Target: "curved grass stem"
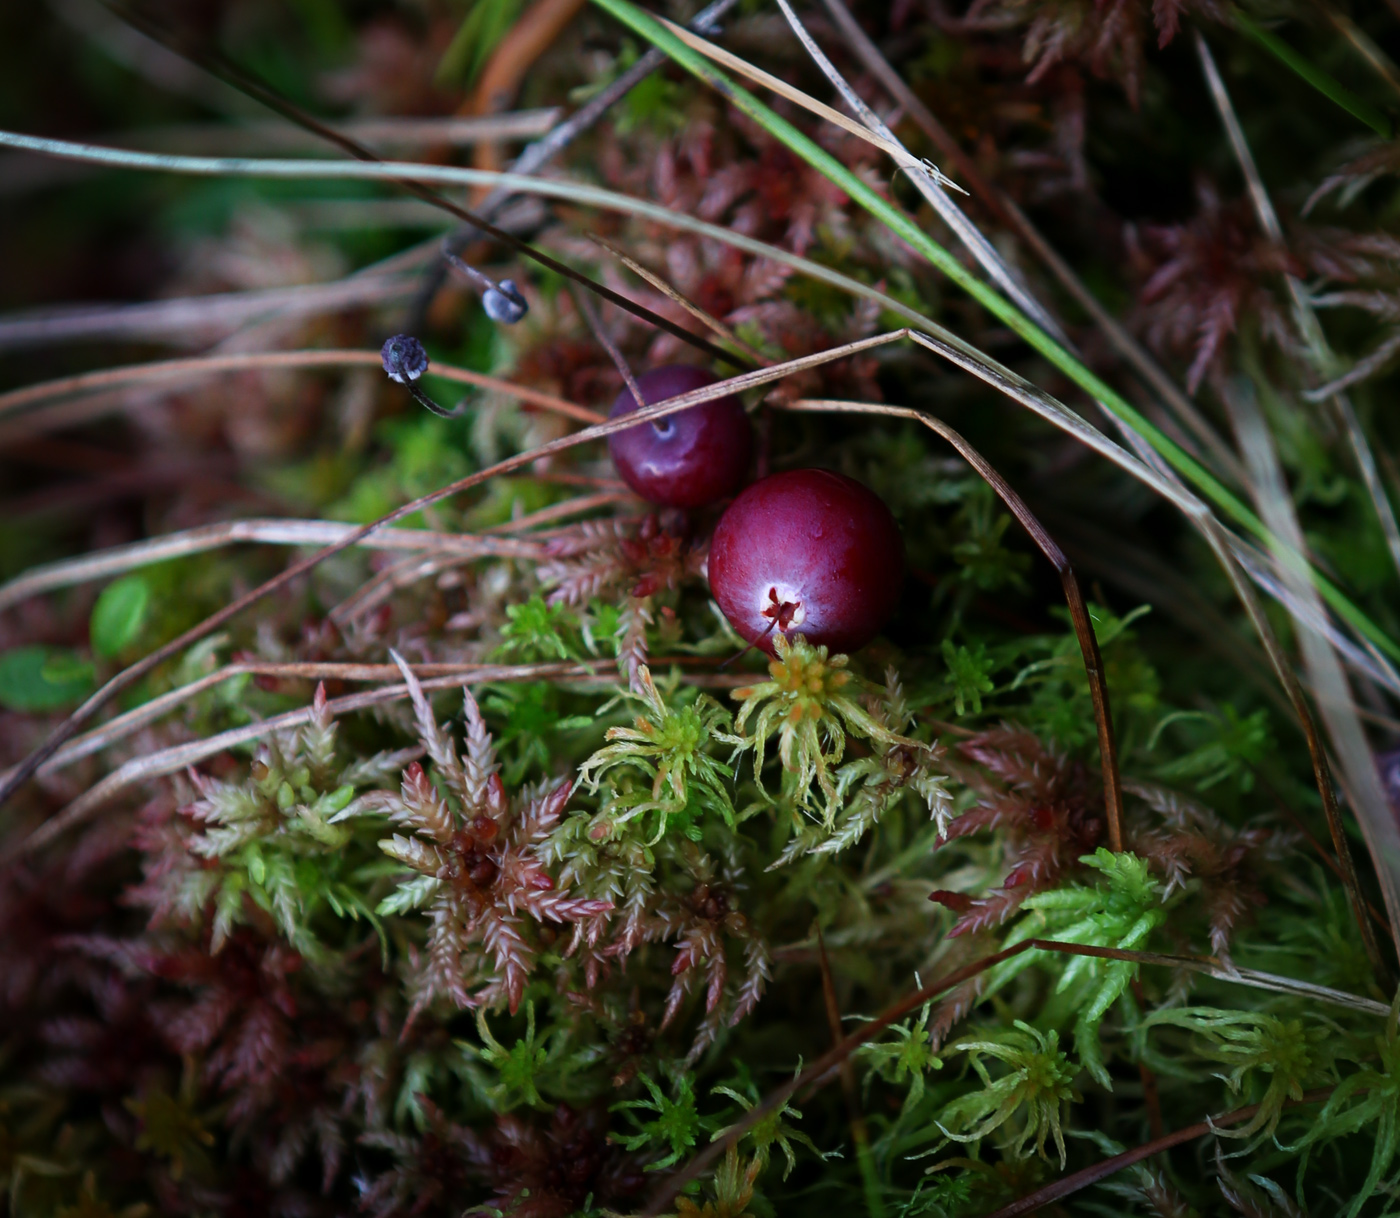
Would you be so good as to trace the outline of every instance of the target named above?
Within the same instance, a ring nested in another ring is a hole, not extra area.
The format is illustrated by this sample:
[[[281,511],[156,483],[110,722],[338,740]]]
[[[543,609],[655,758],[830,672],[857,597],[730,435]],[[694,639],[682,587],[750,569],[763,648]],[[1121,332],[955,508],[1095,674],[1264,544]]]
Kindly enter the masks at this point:
[[[989,1218],[1018,1218],[1091,1186],[1124,1169],[1165,1151],[1209,1135],[1217,1130],[1246,1122],[1259,1112],[1261,1105],[1256,1104],[1237,1109],[1156,1138],[1144,1144],[1056,1180],[996,1211]],[[1325,1102],[1335,1088],[1328,1087],[1305,1093],[1299,1098],[1285,1101],[1284,1107],[1289,1108]]]
[[[1247,504],[1004,296],[969,272],[951,253],[917,226],[913,219],[886,200],[827,151],[718,70],[653,17],[626,0],[595,0],[599,5],[638,34],[659,47],[850,196],[858,204],[923,255],[932,264],[1111,413],[1143,437],[1164,460],[1230,517],[1259,538],[1270,541],[1269,531]],[[1337,614],[1395,659],[1400,659],[1400,647],[1332,584],[1312,572],[1319,589]]]
[[[240,353],[194,357],[123,366],[41,382],[0,394],[0,417],[19,412],[50,400],[151,381],[195,379],[219,373],[295,368],[381,366],[381,354],[376,351],[342,350],[311,350]],[[465,384],[509,396],[554,413],[589,423],[599,422],[603,416],[597,412],[526,386],[434,361],[425,375],[453,383]]]
[[[0,131],[0,145],[121,167],[202,175],[284,178],[393,178],[407,175],[421,180],[467,184],[497,182],[517,190],[619,210],[720,240],[735,248],[779,262],[855,295],[874,300],[921,332],[909,334],[990,383],[1015,387],[1011,395],[1117,463],[1190,514],[1196,509],[1182,499],[1181,488],[1139,462],[1124,463],[1125,453],[1079,417],[948,330],[878,290],[785,251],[644,201],[578,184],[547,182],[522,176],[439,166],[174,157],[45,139]],[[1037,336],[1032,345],[1052,348],[1068,374],[1096,397],[1112,415],[1251,532],[1271,545],[1275,540],[1253,512],[1209,472],[999,296],[967,274],[955,260],[841,166],[794,129],[788,128],[802,147],[808,146],[843,176],[842,189],[865,193],[910,231],[899,234],[937,251],[959,283],[975,285],[979,299],[995,302],[997,315],[1014,314],[1013,328]],[[1400,659],[1400,645],[1383,632],[1365,613],[1319,572],[1307,570],[1327,604],[1355,631],[1393,659]]]
[[[787,1082],[775,1088],[725,1130],[723,1134],[660,1184],[641,1212],[644,1218],[655,1218],[664,1213],[685,1186],[708,1170],[737,1140],[765,1118],[778,1111],[800,1091],[813,1092],[836,1078],[841,1064],[861,1045],[927,1002],[979,976],[998,965],[1029,950],[1124,961],[1142,965],[1172,967],[1205,974],[1230,983],[1297,994],[1302,997],[1334,1003],[1384,1019],[1391,1013],[1387,1005],[1364,998],[1271,975],[1224,968],[1215,958],[1132,951],[1038,939],[1029,939],[978,959],[919,988],[884,1009]],[[1251,1108],[1237,1118],[1246,1121],[1257,1109]]]
[[[373,533],[445,499],[568,448],[634,427],[722,396],[776,381],[796,372],[891,343],[909,335],[903,330],[847,343],[835,349],[792,360],[772,368],[760,369],[660,402],[548,442],[434,490],[349,533],[332,544],[299,561],[240,597],[114,676],[90,696],[0,783],[0,806],[31,777],[48,758],[118,694],[273,593],[295,582],[334,554],[358,544]]]
[[[1090,616],[1075,574],[1065,554],[1019,496],[984,457],[955,430],[936,417],[913,408],[885,404],[827,400],[802,399],[792,403],[789,409],[809,412],[866,414],[909,419],[929,428],[953,446],[994,491],[1054,567],[1060,579],[1084,663],[1092,701],[1100,751],[1109,848],[1115,852],[1123,851],[1123,799],[1109,694],[1100,651]]]

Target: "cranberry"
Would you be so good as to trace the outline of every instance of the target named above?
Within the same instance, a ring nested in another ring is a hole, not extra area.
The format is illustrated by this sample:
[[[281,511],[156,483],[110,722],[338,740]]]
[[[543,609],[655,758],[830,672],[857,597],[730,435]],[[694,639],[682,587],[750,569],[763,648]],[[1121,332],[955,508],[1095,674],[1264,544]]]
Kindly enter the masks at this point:
[[[678,508],[698,508],[736,492],[747,472],[752,442],[752,429],[739,398],[729,395],[609,436],[610,454],[621,477],[636,494],[655,504]],[[638,387],[647,406],[715,383],[719,378],[702,368],[675,364],[654,369],[638,378]],[[630,389],[625,389],[612,406],[611,418],[633,412],[637,407]]]
[[[745,640],[773,653],[775,633],[804,635],[810,643],[849,653],[873,639],[896,605],[903,574],[903,544],[898,528],[885,503],[862,484],[829,470],[805,469],[772,475],[748,487],[725,511],[713,535],[708,567],[711,590],[729,621]]]

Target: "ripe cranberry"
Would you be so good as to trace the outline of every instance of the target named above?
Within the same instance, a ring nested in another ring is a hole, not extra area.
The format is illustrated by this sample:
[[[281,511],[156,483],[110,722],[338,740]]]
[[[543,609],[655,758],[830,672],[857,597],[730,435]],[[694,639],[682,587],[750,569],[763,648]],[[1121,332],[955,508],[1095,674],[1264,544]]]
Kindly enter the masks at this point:
[[[738,397],[729,395],[609,436],[610,454],[621,477],[636,494],[655,504],[678,508],[698,508],[737,491],[747,471],[752,443],[752,429]],[[638,378],[638,387],[647,406],[715,383],[718,377],[699,367],[677,365],[658,367]],[[629,388],[617,397],[610,414],[614,418],[634,411],[637,405]]]
[[[772,654],[776,632],[804,635],[810,643],[846,653],[864,645],[879,631],[896,605],[903,574],[903,544],[897,525],[883,501],[863,485],[838,473],[817,469],[805,469],[771,475],[745,489],[722,515],[712,540],[708,568],[711,591],[738,634]]]

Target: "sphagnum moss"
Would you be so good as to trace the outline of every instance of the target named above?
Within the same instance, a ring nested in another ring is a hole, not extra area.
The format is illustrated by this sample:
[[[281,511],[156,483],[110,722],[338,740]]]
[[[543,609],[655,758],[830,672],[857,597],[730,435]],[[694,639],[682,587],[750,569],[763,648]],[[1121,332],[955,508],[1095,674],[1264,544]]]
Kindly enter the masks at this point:
[[[773,109],[658,73],[571,133],[564,177],[610,190],[493,218],[614,295],[596,319],[508,247],[452,237],[453,265],[474,286],[401,313],[440,237],[414,250],[389,199],[312,196],[305,167],[278,194],[228,180],[55,182],[77,228],[56,255],[48,198],[14,177],[0,243],[20,305],[112,290],[68,270],[30,296],[30,247],[57,267],[132,265],[144,306],[0,319],[0,349],[89,337],[118,347],[4,366],[14,382],[151,357],[124,341],[216,341],[243,361],[197,383],[150,380],[142,396],[7,403],[0,450],[0,574],[154,534],[182,534],[161,564],[114,552],[96,596],[82,571],[0,603],[0,748],[16,763],[86,694],[281,569],[265,549],[200,549],[191,530],[277,512],[331,537],[509,458],[518,469],[413,513],[430,545],[337,553],[127,689],[122,714],[5,804],[0,834],[0,1204],[12,1215],[299,1214],[761,1217],[810,1211],[963,1218],[1054,1202],[1072,1214],[1385,1213],[1398,1155],[1396,1014],[1350,910],[1385,926],[1383,853],[1350,894],[1333,872],[1312,768],[1213,561],[1126,478],[1096,465],[995,391],[1067,394],[1032,348],[1119,414],[1129,449],[1145,437],[1246,523],[1278,511],[1230,448],[1224,410],[1250,380],[1335,623],[1320,624],[1262,552],[1237,554],[1293,633],[1316,628],[1347,664],[1369,736],[1328,740],[1342,760],[1391,748],[1397,682],[1378,652],[1400,634],[1382,483],[1396,436],[1384,408],[1395,347],[1394,149],[1361,142],[1386,116],[1400,34],[1386,12],[1231,10],[1209,3],[977,2],[957,10],[860,7],[860,62],[811,20],[830,61],[808,70],[781,45],[810,15],[736,9],[718,40],[801,90]],[[724,501],[680,509],[631,500],[599,443],[537,451],[606,409],[630,374],[702,357],[675,332],[698,318],[723,349],[777,365],[841,349],[746,391],[757,476],[815,467],[857,478],[893,509],[908,561],[903,590],[878,597],[885,633],[849,655],[811,643],[774,585],[770,657],[748,650],[710,594],[709,547]],[[209,28],[235,60],[258,63],[319,113],[449,114],[481,79],[540,106],[606,86],[638,54],[608,17],[442,7],[263,11],[235,2]],[[870,142],[795,107],[828,99],[832,72],[888,118],[871,55],[891,54],[921,105],[974,154],[939,166],[972,189],[973,260],[1067,332],[1051,340],[965,266]],[[87,136],[98,113],[122,129],[197,122],[195,151],[254,136],[131,77],[83,66],[47,25],[0,44],[6,125]],[[1054,237],[1057,281],[1084,280],[1144,343],[1148,382],[1182,381],[1157,411],[1046,284],[1031,223]],[[1070,630],[1031,525],[1053,536],[1082,577],[1113,719],[1096,721],[1095,649]],[[904,419],[868,413],[885,400],[946,417],[1025,500],[1010,499]],[[285,360],[262,348],[333,346],[384,366],[388,382]],[[911,320],[991,382],[962,379],[917,346],[874,337]],[[438,361],[489,377],[458,403],[423,388]],[[1190,26],[1225,66],[1206,82],[1178,46]],[[1216,1143],[1130,1163],[1185,1130]],[[80,800],[119,764],[132,778],[102,804]],[[425,133],[375,117],[384,146]],[[1121,775],[1104,774],[1099,742],[1117,737]],[[126,45],[81,17],[96,53]],[[443,148],[464,129],[457,118],[426,131]],[[1223,167],[1245,153],[1248,200]],[[502,162],[491,134],[473,163]]]

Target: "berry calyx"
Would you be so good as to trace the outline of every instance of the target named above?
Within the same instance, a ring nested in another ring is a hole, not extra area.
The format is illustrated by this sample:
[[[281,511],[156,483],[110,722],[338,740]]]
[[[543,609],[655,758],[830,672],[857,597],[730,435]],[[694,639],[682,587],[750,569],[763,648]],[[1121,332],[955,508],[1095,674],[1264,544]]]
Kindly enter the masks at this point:
[[[610,453],[620,476],[635,493],[653,504],[685,509],[698,508],[737,492],[747,472],[752,444],[752,428],[738,397],[729,395],[609,436]],[[638,378],[637,385],[647,406],[715,383],[718,378],[704,369],[684,364],[655,368]],[[636,411],[637,404],[629,388],[624,390],[615,401],[609,416],[614,418]]]
[[[746,488],[723,514],[712,538],[708,567],[711,592],[732,625],[742,638],[773,655],[776,636],[803,635],[812,645],[824,645],[836,652],[850,652],[864,645],[878,633],[896,606],[903,576],[903,544],[896,522],[883,501],[862,484],[829,470],[806,469],[774,474]]]

